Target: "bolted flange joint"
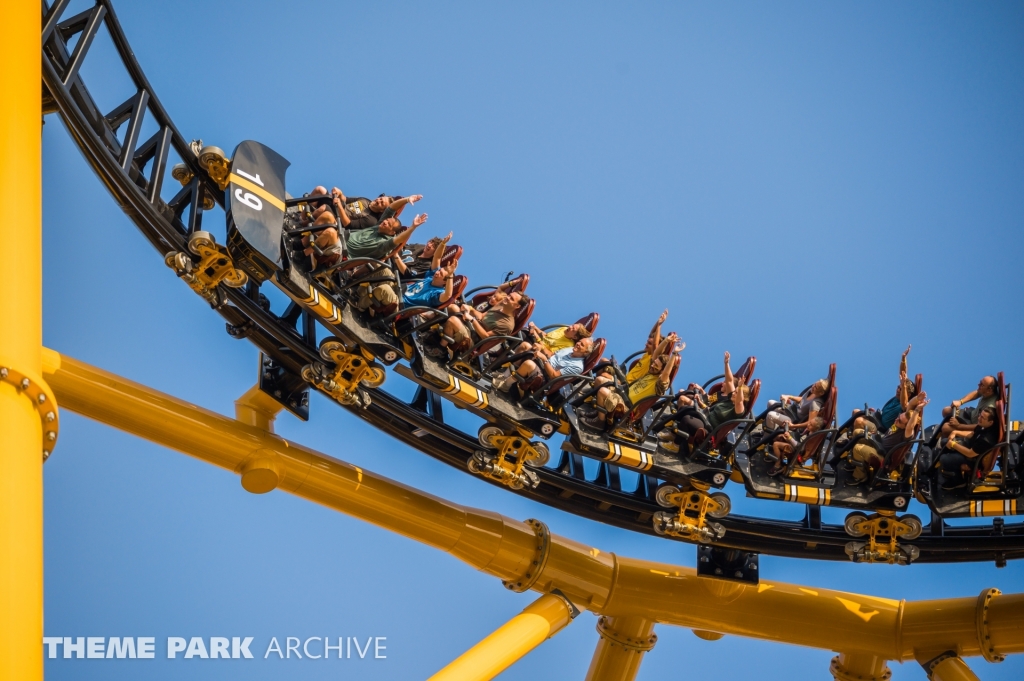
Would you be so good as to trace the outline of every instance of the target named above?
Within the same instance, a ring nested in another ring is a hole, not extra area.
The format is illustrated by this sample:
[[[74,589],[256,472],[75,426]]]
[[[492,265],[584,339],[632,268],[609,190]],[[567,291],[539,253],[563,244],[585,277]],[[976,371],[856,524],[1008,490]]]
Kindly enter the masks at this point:
[[[892,674],[891,670],[883,664],[883,669],[881,673],[877,675],[865,674],[857,674],[845,668],[839,656],[837,656],[831,659],[830,672],[836,681],[890,681]]]
[[[59,429],[59,413],[56,400],[50,388],[41,377],[37,377],[15,369],[0,358],[0,381],[13,385],[19,393],[23,395],[31,401],[40,417],[42,426],[42,460],[45,462],[52,452],[57,440]]]
[[[612,628],[610,619],[606,616],[601,616],[598,620],[596,628],[601,637],[621,646],[629,651],[641,654],[648,652],[654,648],[657,642],[658,636],[652,632],[648,637],[632,637],[626,636],[616,631]]]
[[[978,598],[976,610],[976,627],[978,639],[982,654],[985,660],[990,663],[1004,662],[1005,656],[994,651],[989,629],[989,608],[992,600],[1001,594],[1001,590],[990,588],[981,592]]]
[[[550,546],[550,532],[545,523],[535,519],[527,519],[526,523],[533,530],[537,541],[534,555],[524,575],[516,580],[503,580],[502,584],[508,589],[518,593],[522,593],[532,588],[545,568],[548,558]]]

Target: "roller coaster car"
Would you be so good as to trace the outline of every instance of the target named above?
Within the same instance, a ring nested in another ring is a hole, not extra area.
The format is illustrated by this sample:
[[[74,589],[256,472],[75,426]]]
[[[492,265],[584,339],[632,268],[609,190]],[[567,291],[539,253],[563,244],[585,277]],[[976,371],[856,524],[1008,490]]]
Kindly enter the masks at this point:
[[[760,380],[752,378],[756,367],[756,357],[750,356],[733,375],[740,384],[749,386],[750,391],[745,406],[745,413],[712,429],[705,414],[695,407],[682,407],[673,412],[674,405],[670,403],[668,411],[655,420],[651,431],[659,434],[665,428],[674,429],[673,419],[691,415],[704,422],[703,432],[698,431],[693,440],[678,446],[678,451],[667,442],[659,440],[659,451],[675,457],[681,462],[683,473],[692,481],[722,489],[731,476],[733,460],[732,453],[738,440],[736,433],[737,429],[743,432],[747,425],[753,423],[751,416],[760,392]],[[718,375],[705,382],[701,388],[706,394],[709,408],[723,398],[722,392],[724,375]]]
[[[568,436],[560,448],[565,451],[630,469],[642,474],[681,484],[688,481],[681,462],[676,457],[657,451],[657,440],[651,428],[658,416],[670,403],[671,395],[648,397],[632,407],[618,424],[609,431],[599,431],[581,422],[579,411],[592,388],[594,376],[578,376],[569,385],[563,410]],[[620,394],[625,393],[625,371],[611,358]],[[670,375],[673,380],[678,369],[678,362]],[[634,358],[643,353],[637,353],[626,360]]]
[[[1004,376],[1001,371],[997,377],[997,415],[998,441],[993,447],[973,460],[966,487],[952,490],[943,489],[942,485],[945,480],[938,465],[938,459],[942,452],[940,440],[941,424],[930,426],[926,432],[926,442],[917,461],[918,490],[935,513],[945,518],[1024,515],[1024,487],[1022,481],[1021,445],[1024,434],[1021,423],[1010,421],[1011,386],[1004,383]]]
[[[497,390],[487,369],[494,358],[490,353],[508,345],[517,345],[523,341],[518,335],[494,336],[479,341],[447,362],[432,356],[426,349],[433,346],[439,332],[426,327],[441,326],[445,317],[437,317],[411,337],[416,350],[409,368],[400,365],[396,371],[416,383],[442,395],[461,408],[467,409],[493,424],[498,424],[505,433],[529,432],[547,439],[560,428],[559,416],[535,403],[522,404],[510,395]],[[528,321],[533,309],[532,301],[517,312],[513,334],[518,334]],[[485,305],[487,297],[498,287],[484,287],[490,293],[474,295],[467,303]],[[514,285],[525,287],[529,275],[522,275]]]
[[[329,348],[321,348],[322,363],[307,364],[302,373],[304,378],[345,404],[365,403],[367,397],[359,398],[358,386],[374,387],[382,382],[384,373],[376,371],[375,359],[391,365],[400,358],[410,359],[414,347],[395,331],[396,310],[381,310],[377,318],[369,317],[352,306],[356,286],[367,281],[392,278],[373,270],[384,264],[370,259],[343,259],[331,266],[312,270],[308,256],[302,254],[301,235],[312,236],[331,225],[314,227],[307,214],[318,205],[323,205],[338,217],[329,197],[290,198],[285,192],[285,173],[290,163],[271,149],[254,141],[244,141],[236,148],[229,165],[222,157],[213,159],[225,164],[228,251],[236,266],[258,284],[270,280],[297,304],[310,312],[334,335]]]

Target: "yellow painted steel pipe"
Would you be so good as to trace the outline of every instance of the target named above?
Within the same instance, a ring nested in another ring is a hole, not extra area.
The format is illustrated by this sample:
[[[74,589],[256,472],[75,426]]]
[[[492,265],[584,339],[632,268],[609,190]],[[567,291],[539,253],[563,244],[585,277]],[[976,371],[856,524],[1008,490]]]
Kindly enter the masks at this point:
[[[886,660],[872,655],[843,653],[832,659],[830,671],[836,681],[888,681],[891,677],[891,672],[886,664]]]
[[[4,2],[0,33],[0,239],[0,252],[4,259],[0,288],[0,679],[42,680],[43,592],[42,485],[43,429],[34,396],[20,386],[25,377],[37,382],[41,374],[42,313],[41,246],[41,7],[31,2]]]
[[[955,655],[948,655],[927,669],[928,677],[930,681],[980,681],[978,676],[973,672],[961,658]]]
[[[578,607],[613,617],[633,617],[714,633],[737,635],[889,660],[915,659],[920,651],[958,650],[962,656],[983,655],[981,640],[986,639],[986,657],[1024,652],[1024,594],[999,595],[985,599],[985,619],[981,619],[982,597],[908,602],[769,581],[749,585],[699,577],[689,568],[622,557],[554,535],[539,543],[536,523],[529,524],[446,501],[288,441],[259,428],[214,413],[47,350],[43,368],[63,407],[240,474],[272,463],[279,488],[446,551],[486,573],[545,594],[558,589]]]
[[[654,648],[657,638],[653,631],[655,622],[637,617],[600,617],[596,628],[600,636],[585,681],[634,681],[638,672],[644,655]]]
[[[427,681],[489,681],[569,624],[578,611],[559,594],[545,594],[528,606],[519,614],[434,675]]]

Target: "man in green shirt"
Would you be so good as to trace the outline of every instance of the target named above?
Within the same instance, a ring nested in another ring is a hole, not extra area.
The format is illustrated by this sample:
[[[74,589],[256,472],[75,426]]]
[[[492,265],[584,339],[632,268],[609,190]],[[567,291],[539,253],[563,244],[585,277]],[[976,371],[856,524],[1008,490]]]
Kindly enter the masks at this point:
[[[384,219],[375,227],[354,231],[349,233],[346,244],[349,258],[370,258],[382,261],[386,260],[392,252],[407,242],[418,227],[427,221],[428,216],[424,213],[415,217],[410,228],[399,234],[400,222],[396,217],[388,217]],[[397,203],[406,200],[401,198]]]

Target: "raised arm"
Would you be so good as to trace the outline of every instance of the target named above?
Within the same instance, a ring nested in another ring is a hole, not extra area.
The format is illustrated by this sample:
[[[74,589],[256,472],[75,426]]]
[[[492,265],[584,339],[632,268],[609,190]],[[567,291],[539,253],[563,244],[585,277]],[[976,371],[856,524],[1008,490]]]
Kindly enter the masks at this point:
[[[454,234],[450,231],[435,248],[431,263],[431,269],[435,270],[439,269],[448,243]]]
[[[413,204],[422,199],[422,195],[412,195],[412,196],[400,198],[392,202],[385,211],[381,218],[381,220],[385,219],[390,216],[399,217],[406,206]]]
[[[917,426],[921,420],[924,406],[929,402],[925,399],[920,402],[911,412],[907,425],[904,431],[904,435],[909,439],[913,438],[915,434]]]
[[[445,286],[444,291],[440,297],[440,302],[443,303],[447,302],[451,297],[453,293],[453,281],[454,273],[458,264],[457,260],[451,264],[450,269],[445,270]]]
[[[730,354],[727,350],[724,354],[724,379],[722,389],[722,394],[728,394],[734,391],[736,387],[735,383],[735,379],[730,366]]]
[[[334,205],[340,221],[344,228],[348,228],[351,223],[351,219],[346,208],[346,198],[342,191],[335,186],[331,191],[333,205]]]
[[[392,255],[392,259],[397,269],[399,270],[400,274],[405,275],[408,269],[407,265],[402,260],[400,251],[396,249],[396,251]]]
[[[653,345],[656,347],[661,343],[661,327],[666,320],[668,315],[668,310],[666,309],[659,317],[652,329],[649,337],[654,339]]]
[[[399,234],[394,239],[394,244],[395,248],[403,246],[407,243],[414,232],[418,227],[426,222],[428,218],[427,214],[424,213],[415,217],[410,228]]]

